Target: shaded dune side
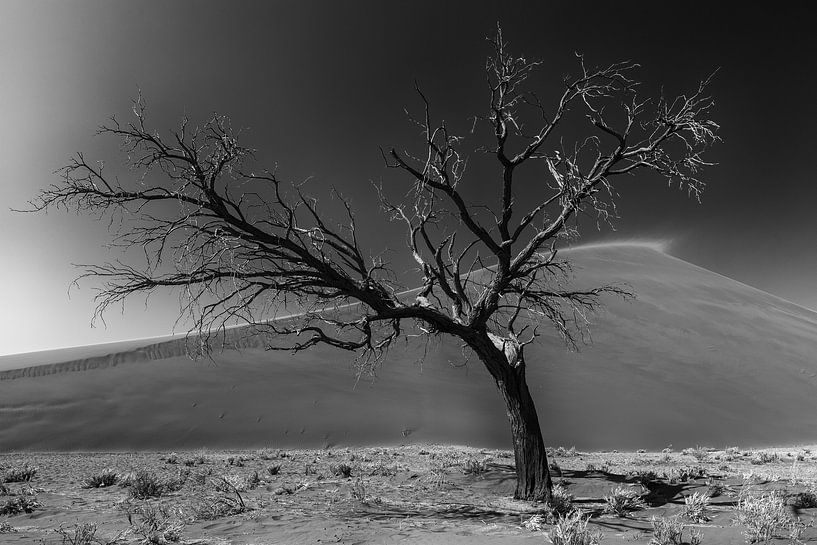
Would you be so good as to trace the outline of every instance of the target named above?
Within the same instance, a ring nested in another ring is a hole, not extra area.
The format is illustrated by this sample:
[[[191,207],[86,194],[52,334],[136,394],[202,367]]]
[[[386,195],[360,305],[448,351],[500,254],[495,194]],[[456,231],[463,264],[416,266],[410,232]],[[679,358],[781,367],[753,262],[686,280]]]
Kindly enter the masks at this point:
[[[375,381],[355,382],[349,354],[323,347],[296,355],[259,350],[263,340],[239,335],[233,329],[225,343],[243,350],[227,350],[199,363],[187,359],[184,338],[80,358],[69,362],[43,361],[44,365],[2,372],[0,384],[0,449],[174,449],[203,447],[244,448],[269,445],[318,447],[427,441],[507,447],[510,439],[503,404],[490,377],[473,357],[467,362],[457,342],[443,337],[426,346],[416,342],[394,348]],[[550,332],[526,351],[529,383],[539,411],[547,443],[588,449],[685,447],[697,444],[756,446],[817,441],[817,360],[817,313],[644,246],[612,246],[572,250],[570,256],[577,268],[576,286],[627,281],[638,294],[637,301],[606,300],[606,309],[594,318],[593,342],[578,353],[567,353],[562,342]],[[427,349],[424,364],[417,363]]]

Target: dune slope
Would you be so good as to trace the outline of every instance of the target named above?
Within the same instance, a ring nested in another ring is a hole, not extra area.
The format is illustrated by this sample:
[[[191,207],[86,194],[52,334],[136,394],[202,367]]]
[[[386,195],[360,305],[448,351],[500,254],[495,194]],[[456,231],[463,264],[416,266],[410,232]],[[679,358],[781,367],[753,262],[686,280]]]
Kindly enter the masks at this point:
[[[184,355],[184,339],[152,339],[0,358],[0,450],[98,450],[276,446],[327,447],[350,444],[388,444],[426,441],[508,448],[510,439],[502,402],[492,382],[476,360],[466,361],[457,343],[446,339],[430,344],[424,362],[417,361],[424,346],[415,344],[393,350],[375,382],[367,379],[356,384],[349,355],[324,348],[296,355],[265,352],[248,341],[240,351],[228,350],[211,360],[192,361]],[[638,294],[636,301],[606,300],[606,309],[594,318],[593,343],[573,354],[552,334],[528,348],[529,382],[537,403],[547,443],[589,449],[627,449],[739,444],[747,447],[817,441],[817,313],[670,256],[645,245],[610,245],[571,249],[579,285],[627,281]]]

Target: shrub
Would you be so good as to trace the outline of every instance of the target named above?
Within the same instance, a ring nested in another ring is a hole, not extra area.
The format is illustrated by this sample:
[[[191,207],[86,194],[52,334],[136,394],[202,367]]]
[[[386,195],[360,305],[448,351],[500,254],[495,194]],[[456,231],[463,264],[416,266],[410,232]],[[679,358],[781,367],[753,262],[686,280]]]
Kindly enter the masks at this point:
[[[478,460],[470,458],[464,462],[462,468],[463,473],[467,475],[482,476],[487,470],[488,460]]]
[[[214,492],[202,498],[198,503],[194,505],[194,517],[200,520],[212,520],[245,512],[248,508],[240,492],[239,487],[232,481],[236,480],[223,477],[214,486]]]
[[[761,465],[774,462],[779,460],[779,456],[775,453],[770,453],[763,451],[759,451],[754,453],[749,462],[754,465]]]
[[[331,465],[330,470],[333,475],[338,476],[345,478],[350,478],[352,475],[352,467],[348,464],[343,463],[336,465]]]
[[[351,486],[350,491],[352,498],[365,505],[368,504],[368,497],[366,492],[366,488],[364,482],[358,477]]]
[[[697,467],[689,467],[671,468],[667,476],[671,483],[685,482],[690,480],[703,478],[707,476],[707,473],[705,468],[699,466]]]
[[[560,446],[553,451],[553,456],[566,457],[574,457],[579,455],[574,445],[569,449],[565,449],[564,447]]]
[[[729,489],[721,482],[712,477],[707,480],[707,490],[706,494],[711,498],[717,497],[723,494],[723,493]]]
[[[789,502],[793,507],[802,509],[805,508],[812,508],[817,507],[817,494],[812,490],[808,490],[791,495]]]
[[[396,464],[388,464],[381,461],[370,468],[368,472],[369,476],[375,476],[390,477],[396,475],[398,467]]]
[[[154,506],[147,502],[127,512],[128,519],[131,523],[131,530],[142,538],[141,543],[145,545],[166,545],[181,542],[181,531],[184,525],[180,511],[174,514],[163,505]],[[137,515],[137,518],[132,515]]]
[[[548,536],[553,545],[597,545],[601,539],[601,531],[592,531],[588,529],[588,518],[584,517],[579,511],[574,511],[566,516],[560,516],[557,520],[553,529]]]
[[[97,525],[93,523],[81,523],[75,525],[71,531],[61,526],[54,531],[62,536],[62,545],[92,545],[98,542],[96,538]]]
[[[736,511],[738,522],[747,526],[744,535],[749,543],[769,543],[777,530],[787,528],[791,523],[782,496],[778,493],[770,492],[762,495],[755,495],[743,494],[739,497]]]
[[[4,522],[0,522],[0,534],[7,533],[16,533],[17,529],[12,526],[7,522],[3,521]]]
[[[8,499],[4,503],[0,503],[0,515],[5,515],[9,516],[24,513],[31,513],[41,505],[34,498],[23,496],[16,496]]]
[[[699,446],[694,447],[696,448],[690,448],[682,450],[682,454],[694,457],[698,462],[702,462],[709,457],[709,452],[707,448]]]
[[[546,505],[554,519],[558,516],[565,516],[573,510],[572,505],[573,497],[562,484],[558,484],[553,487],[552,492],[551,501]]]
[[[707,511],[710,502],[710,498],[708,495],[698,492],[696,492],[691,495],[684,498],[683,516],[689,520],[696,523],[701,523],[708,520]]]
[[[167,464],[179,464],[180,460],[178,454],[174,452],[174,453],[169,454],[165,460]]]
[[[110,469],[104,469],[98,474],[92,475],[84,479],[81,484],[82,488],[100,488],[112,486],[116,484],[119,477],[117,473]]]
[[[267,471],[271,477],[279,474],[281,467],[281,465],[275,465],[273,466],[268,466]]]
[[[548,523],[548,516],[541,514],[535,514],[526,520],[522,519],[522,526],[526,529],[530,531],[544,531]]]
[[[650,545],[682,545],[682,535],[684,526],[677,517],[666,518],[666,517],[657,518],[653,516],[650,520],[652,527],[653,535],[650,541]]]
[[[638,492],[632,488],[626,487],[616,487],[609,495],[604,497],[606,504],[604,508],[604,513],[615,514],[620,517],[626,517],[629,512],[645,508],[645,505]]]
[[[2,481],[6,483],[21,482],[30,482],[39,469],[37,468],[26,464],[19,467],[13,467],[6,470]]]
[[[147,499],[161,496],[162,495],[179,489],[184,483],[183,479],[184,475],[180,473],[180,478],[175,481],[169,481],[160,479],[155,473],[147,470],[139,470],[133,474],[130,484],[130,496],[136,499]]]
[[[650,521],[653,529],[653,535],[650,541],[650,545],[684,545],[683,535],[684,526],[677,517],[666,518],[664,517],[658,518],[652,517]],[[690,545],[700,545],[702,542],[702,534],[696,530],[690,530],[690,539],[687,543]]]
[[[627,477],[633,479],[638,483],[649,489],[657,482],[661,480],[659,476],[654,470],[640,470],[628,472]]]

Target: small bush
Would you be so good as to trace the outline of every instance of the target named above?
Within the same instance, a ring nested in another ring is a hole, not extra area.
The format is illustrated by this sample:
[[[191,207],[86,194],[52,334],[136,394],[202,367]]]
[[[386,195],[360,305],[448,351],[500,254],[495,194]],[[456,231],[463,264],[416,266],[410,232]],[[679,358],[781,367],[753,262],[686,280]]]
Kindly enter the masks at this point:
[[[214,492],[202,498],[193,508],[194,513],[194,517],[200,520],[213,520],[242,513],[249,510],[240,492],[240,487],[234,483],[235,479],[231,479],[223,476],[220,481],[215,484],[214,488]]]
[[[620,517],[626,517],[628,513],[634,511],[645,508],[645,505],[638,492],[632,488],[626,487],[616,487],[610,494],[604,498],[606,503],[604,508],[604,512],[610,514],[615,514]]]
[[[148,545],[167,545],[180,542],[181,538],[181,531],[184,526],[181,512],[173,513],[167,507],[160,505],[156,506],[145,503],[126,513],[131,524],[131,530],[142,538],[141,544]]]
[[[471,475],[479,477],[487,472],[488,462],[487,460],[478,460],[471,458],[463,462],[462,470],[465,475]]]
[[[389,477],[397,475],[398,466],[395,464],[388,464],[381,461],[369,469],[368,474],[370,476],[376,476]]]
[[[548,537],[553,545],[597,545],[601,539],[601,531],[592,531],[588,529],[588,519],[577,511],[573,512],[563,517],[559,517]]]
[[[723,494],[723,493],[729,489],[721,482],[712,477],[707,480],[707,490],[706,494],[711,498],[717,497]]]
[[[564,447],[560,446],[553,451],[553,456],[566,457],[572,457],[579,456],[575,446],[573,446],[569,449],[565,449]]]
[[[774,462],[779,460],[779,456],[775,453],[770,453],[763,451],[759,451],[754,453],[749,462],[754,465],[762,465]]]
[[[791,519],[788,515],[782,496],[774,491],[760,495],[743,494],[738,500],[737,511],[737,519],[740,524],[746,525],[745,535],[749,543],[769,543],[777,531],[788,527],[791,523]]]
[[[650,541],[650,545],[682,545],[682,535],[684,527],[683,523],[676,517],[667,518],[665,517],[657,518],[653,516],[650,521],[652,525],[653,535]]]
[[[812,490],[807,490],[790,496],[788,503],[794,507],[802,509],[807,508],[813,508],[817,507],[817,493]]]
[[[706,469],[702,467],[699,466],[695,467],[685,467],[671,468],[667,475],[668,480],[672,483],[686,482],[690,480],[706,478],[707,474]]]
[[[539,514],[535,514],[526,520],[522,519],[522,526],[526,529],[533,532],[534,531],[538,532],[540,531],[544,531],[549,523],[549,519],[548,515]]]
[[[267,471],[270,476],[274,476],[279,474],[280,473],[281,465],[276,465],[272,466],[268,466]]]
[[[179,489],[185,483],[182,479],[183,475],[180,475],[180,479],[175,481],[168,481],[160,479],[155,473],[147,470],[139,470],[133,474],[133,478],[130,482],[130,496],[136,499],[147,499],[161,496]]]
[[[19,467],[13,467],[6,470],[2,481],[6,483],[23,482],[27,482],[31,481],[38,470],[38,468],[26,464]]]
[[[75,525],[72,530],[67,529],[61,526],[54,531],[62,536],[62,545],[93,545],[98,542],[96,538],[97,525],[93,523],[81,523]]]
[[[167,464],[171,464],[175,465],[180,463],[180,459],[177,453],[170,453],[165,460]]]
[[[16,533],[17,529],[10,525],[8,522],[4,521],[0,522],[0,534],[7,533]]]
[[[691,495],[684,498],[683,516],[694,523],[700,523],[708,521],[707,512],[711,498],[708,495],[698,492],[696,492]]]
[[[8,499],[4,503],[0,503],[0,515],[4,515],[8,516],[15,515],[22,513],[31,513],[41,505],[34,498],[23,496],[16,496]]]
[[[558,484],[553,487],[551,501],[546,504],[554,520],[559,516],[565,516],[570,513],[573,509],[572,505],[573,497],[564,486]]]
[[[368,504],[368,496],[366,492],[366,488],[364,482],[359,478],[355,480],[350,489],[350,493],[352,498],[365,505]]]
[[[337,465],[331,465],[330,470],[333,475],[338,476],[345,478],[350,478],[352,475],[352,467],[346,463],[342,463]]]
[[[682,454],[694,457],[699,463],[705,461],[709,456],[709,452],[707,448],[699,446],[694,447],[696,448],[690,448],[682,450]]]
[[[82,488],[100,488],[112,486],[116,484],[119,478],[117,473],[110,469],[104,469],[98,474],[92,475],[84,479],[81,484]]]
[[[633,479],[638,483],[649,489],[657,482],[661,480],[659,476],[654,470],[639,470],[637,471],[632,471],[627,474],[627,477]]]

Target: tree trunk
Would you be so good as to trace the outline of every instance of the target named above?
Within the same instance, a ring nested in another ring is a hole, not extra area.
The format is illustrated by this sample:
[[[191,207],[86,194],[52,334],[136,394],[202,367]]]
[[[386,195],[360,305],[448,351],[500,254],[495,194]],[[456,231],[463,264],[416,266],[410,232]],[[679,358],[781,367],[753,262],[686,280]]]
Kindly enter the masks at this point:
[[[526,500],[547,502],[551,500],[552,484],[545,447],[534,402],[530,394],[523,372],[518,374],[512,369],[506,376],[497,379],[497,384],[505,401],[513,439],[517,484],[514,498]]]
[[[545,447],[536,409],[525,379],[525,360],[519,345],[487,333],[486,337],[477,337],[471,345],[494,379],[504,399],[510,424],[514,450],[517,484],[514,499],[548,502],[551,500],[552,484]]]

